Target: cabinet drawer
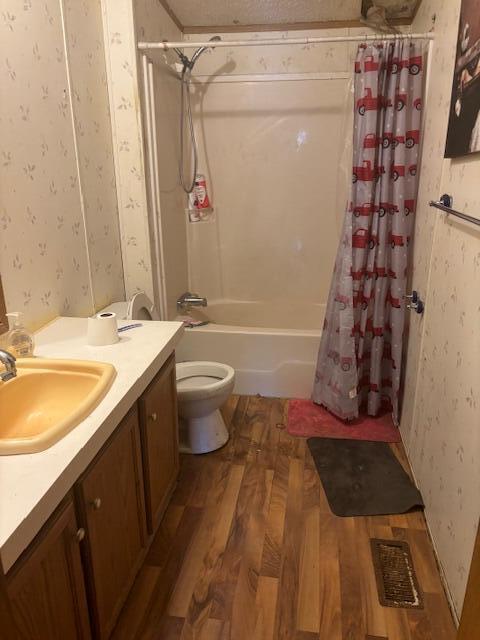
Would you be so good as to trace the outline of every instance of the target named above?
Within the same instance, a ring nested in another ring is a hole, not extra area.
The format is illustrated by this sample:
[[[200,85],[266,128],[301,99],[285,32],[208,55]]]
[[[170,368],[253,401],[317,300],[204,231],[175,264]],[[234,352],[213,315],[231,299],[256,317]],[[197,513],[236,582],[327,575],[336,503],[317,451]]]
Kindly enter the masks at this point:
[[[96,637],[107,638],[111,632],[143,558],[146,543],[144,499],[139,430],[136,406],[126,416],[104,449],[78,483],[76,488],[81,519],[87,533],[84,546],[90,605]]]
[[[153,533],[157,527],[164,513],[168,500],[175,485],[179,469],[177,404],[175,362],[173,353],[156,377],[139,400],[140,419],[146,504],[147,522],[149,532]]]

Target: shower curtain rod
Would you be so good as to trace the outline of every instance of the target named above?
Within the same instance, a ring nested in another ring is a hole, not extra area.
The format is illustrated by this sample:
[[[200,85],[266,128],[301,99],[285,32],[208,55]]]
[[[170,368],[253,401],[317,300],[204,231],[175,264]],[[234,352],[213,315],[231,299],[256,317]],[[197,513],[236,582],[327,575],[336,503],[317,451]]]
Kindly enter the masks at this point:
[[[166,50],[177,48],[185,49],[188,48],[197,48],[205,46],[210,48],[227,47],[258,46],[283,45],[304,45],[320,43],[339,42],[360,42],[386,40],[409,40],[417,39],[434,40],[434,33],[428,33],[398,34],[385,34],[345,36],[306,37],[296,38],[288,38],[236,40],[221,40],[211,43],[208,41],[189,41],[171,42],[167,41],[157,42],[139,42],[137,47],[141,50],[157,49]]]

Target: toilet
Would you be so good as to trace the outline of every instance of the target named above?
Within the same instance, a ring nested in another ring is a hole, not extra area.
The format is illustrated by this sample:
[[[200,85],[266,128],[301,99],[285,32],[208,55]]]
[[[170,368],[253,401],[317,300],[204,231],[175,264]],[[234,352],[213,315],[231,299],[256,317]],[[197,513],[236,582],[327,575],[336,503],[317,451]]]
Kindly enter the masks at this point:
[[[226,401],[233,391],[235,379],[235,370],[228,365],[215,362],[204,361],[178,362],[176,369],[177,388],[180,422],[180,451],[197,454],[211,452],[223,446],[229,440],[229,434],[219,409]]]
[[[229,433],[219,409],[226,401],[233,391],[235,380],[235,371],[230,365],[206,361],[189,361],[177,363],[176,370],[178,409],[180,420],[180,452],[198,454],[214,451],[223,446],[229,440]],[[144,292],[138,292],[128,301],[113,303],[100,312],[115,313],[118,319],[123,320],[144,321],[161,320],[153,302]]]
[[[118,319],[125,320],[134,320],[143,321],[160,320],[160,317],[156,309],[154,304],[144,292],[135,293],[130,300],[113,303],[101,310],[101,313],[108,312],[115,313]]]

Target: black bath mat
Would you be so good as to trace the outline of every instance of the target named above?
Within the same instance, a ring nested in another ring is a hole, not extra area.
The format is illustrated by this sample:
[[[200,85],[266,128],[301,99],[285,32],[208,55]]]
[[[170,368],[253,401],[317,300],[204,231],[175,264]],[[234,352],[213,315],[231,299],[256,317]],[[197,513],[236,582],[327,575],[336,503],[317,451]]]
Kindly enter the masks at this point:
[[[420,492],[413,484],[387,443],[366,441],[322,438],[309,438],[307,442],[318,472],[332,512],[338,516],[352,516],[383,515],[404,513],[416,506],[424,506]]]

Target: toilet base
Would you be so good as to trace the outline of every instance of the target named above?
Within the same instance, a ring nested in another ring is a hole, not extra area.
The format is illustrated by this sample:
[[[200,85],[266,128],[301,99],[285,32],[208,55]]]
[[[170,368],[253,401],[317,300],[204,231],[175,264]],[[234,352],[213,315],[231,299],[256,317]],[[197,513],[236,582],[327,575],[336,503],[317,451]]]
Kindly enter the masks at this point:
[[[229,439],[229,434],[222,416],[218,409],[212,413],[203,417],[186,419],[181,417],[180,424],[180,452],[185,453],[199,454],[211,452],[224,446]]]

